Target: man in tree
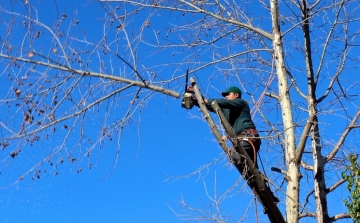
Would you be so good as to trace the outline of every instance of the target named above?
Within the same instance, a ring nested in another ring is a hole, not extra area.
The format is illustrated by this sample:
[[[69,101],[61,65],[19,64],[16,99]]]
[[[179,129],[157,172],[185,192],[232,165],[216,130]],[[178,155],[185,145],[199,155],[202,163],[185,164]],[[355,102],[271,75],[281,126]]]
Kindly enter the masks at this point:
[[[232,127],[234,131],[239,138],[240,146],[245,149],[251,160],[256,164],[256,152],[259,150],[261,142],[257,131],[254,123],[251,118],[249,105],[245,100],[241,99],[242,92],[238,87],[232,86],[226,91],[221,93],[224,98],[218,99],[204,99],[205,103],[207,107],[210,111],[215,112],[211,106],[212,101],[216,101],[224,114],[226,119]],[[222,140],[226,140],[226,136],[224,136]]]
[[[215,112],[211,105],[212,102],[216,101],[221,109],[227,121],[232,127],[238,138],[240,145],[246,152],[257,168],[257,164],[256,155],[260,147],[261,141],[256,127],[251,118],[250,110],[249,106],[247,102],[241,98],[242,92],[238,87],[233,86],[229,87],[227,91],[222,92],[222,96],[226,98],[214,99],[209,99],[203,98],[205,104],[209,111]],[[247,171],[247,167],[243,157],[239,157],[239,150],[237,153],[233,152],[230,156],[241,163],[236,165],[236,166],[245,178],[250,188],[254,189],[255,185],[253,183],[251,179],[252,175]],[[267,184],[265,183],[275,203],[279,202],[278,198],[274,196]],[[226,141],[227,136],[223,136],[222,139]]]

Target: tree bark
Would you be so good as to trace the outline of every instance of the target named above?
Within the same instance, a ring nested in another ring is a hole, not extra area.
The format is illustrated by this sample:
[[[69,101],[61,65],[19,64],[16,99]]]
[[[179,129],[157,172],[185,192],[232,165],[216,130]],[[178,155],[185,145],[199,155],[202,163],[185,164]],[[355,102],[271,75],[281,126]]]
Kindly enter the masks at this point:
[[[272,25],[274,38],[273,39],[273,46],[276,65],[276,70],[278,79],[279,99],[282,112],[282,116],[284,129],[285,146],[285,154],[287,170],[287,182],[286,215],[288,223],[298,223],[299,206],[298,204],[299,196],[299,166],[296,161],[296,151],[295,138],[293,126],[293,120],[289,89],[284,62],[282,39],[279,23],[279,17],[278,4],[277,0],[271,0]]]
[[[326,168],[324,168],[326,163],[324,158],[321,152],[320,137],[317,119],[316,119],[313,127],[311,133],[311,142],[314,164],[314,193],[316,205],[316,218],[318,223],[325,223],[329,222],[328,210],[327,205],[325,177],[324,173]]]
[[[325,174],[324,175],[326,161],[322,155],[321,150],[320,136],[318,124],[317,110],[316,91],[316,86],[314,74],[311,44],[310,32],[309,23],[309,19],[307,2],[303,0],[301,5],[302,17],[303,24],[302,27],[304,35],[304,39],[305,59],[307,74],[308,84],[308,102],[309,116],[311,117],[315,116],[314,121],[310,131],[311,137],[311,142],[312,152],[314,163],[314,192],[316,207],[316,218],[318,223],[325,223],[329,221],[329,217],[328,213],[326,193]]]

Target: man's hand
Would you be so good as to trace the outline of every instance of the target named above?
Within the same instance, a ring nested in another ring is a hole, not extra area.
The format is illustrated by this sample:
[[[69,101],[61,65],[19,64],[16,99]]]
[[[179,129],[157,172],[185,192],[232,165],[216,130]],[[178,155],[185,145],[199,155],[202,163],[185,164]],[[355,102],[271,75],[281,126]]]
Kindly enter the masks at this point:
[[[188,86],[190,87],[187,87],[186,91],[190,93],[193,93],[194,95],[195,92],[193,88],[194,87]]]
[[[227,140],[227,136],[225,135],[224,135],[221,137],[222,141],[226,141]]]

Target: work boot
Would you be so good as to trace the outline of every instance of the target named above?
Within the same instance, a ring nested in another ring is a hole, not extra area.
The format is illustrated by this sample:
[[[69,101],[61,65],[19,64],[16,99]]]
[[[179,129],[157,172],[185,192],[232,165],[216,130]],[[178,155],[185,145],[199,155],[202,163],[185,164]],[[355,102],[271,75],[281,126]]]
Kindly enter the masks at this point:
[[[272,192],[271,195],[272,193],[272,197],[273,199],[275,204],[279,203],[280,201]]]
[[[274,194],[271,190],[269,186],[265,183],[265,184],[267,188],[270,193],[274,203],[276,204],[280,202],[280,201]]]

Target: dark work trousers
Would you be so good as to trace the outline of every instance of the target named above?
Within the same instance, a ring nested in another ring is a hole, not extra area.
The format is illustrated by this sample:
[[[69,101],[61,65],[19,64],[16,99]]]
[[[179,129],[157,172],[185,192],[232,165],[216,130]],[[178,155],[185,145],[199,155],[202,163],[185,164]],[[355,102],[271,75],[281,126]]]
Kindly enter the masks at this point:
[[[240,141],[240,145],[244,150],[245,148],[245,150],[252,161],[254,162],[254,157],[255,159],[256,154],[254,154],[255,152],[251,144],[247,141],[242,140]]]
[[[245,176],[246,181],[249,183],[249,179],[250,177],[247,170],[248,170],[249,167],[244,157],[240,157],[240,161],[239,165],[236,165],[237,168],[243,176]],[[240,146],[245,150],[252,161],[254,162],[255,158],[256,155],[254,150],[250,143],[247,141],[241,140],[240,142]],[[239,158],[235,158],[235,160],[239,160]],[[256,166],[256,168],[258,168],[257,164],[255,164]],[[237,152],[239,152],[238,150]]]
[[[240,153],[231,153],[231,156],[233,159],[235,161],[240,161],[239,164],[235,163],[235,166],[244,177],[249,187],[253,189],[255,186],[254,182],[251,179],[252,176],[247,171],[249,167],[247,163],[246,161],[245,163],[245,158],[240,155],[238,154]],[[241,147],[245,150],[252,161],[254,162],[256,155],[254,150],[249,142],[241,140],[240,143]],[[279,202],[278,198],[276,197],[275,196],[266,182],[264,182],[269,192],[270,192],[274,202],[276,203]],[[256,168],[258,168],[257,162],[255,165]]]

